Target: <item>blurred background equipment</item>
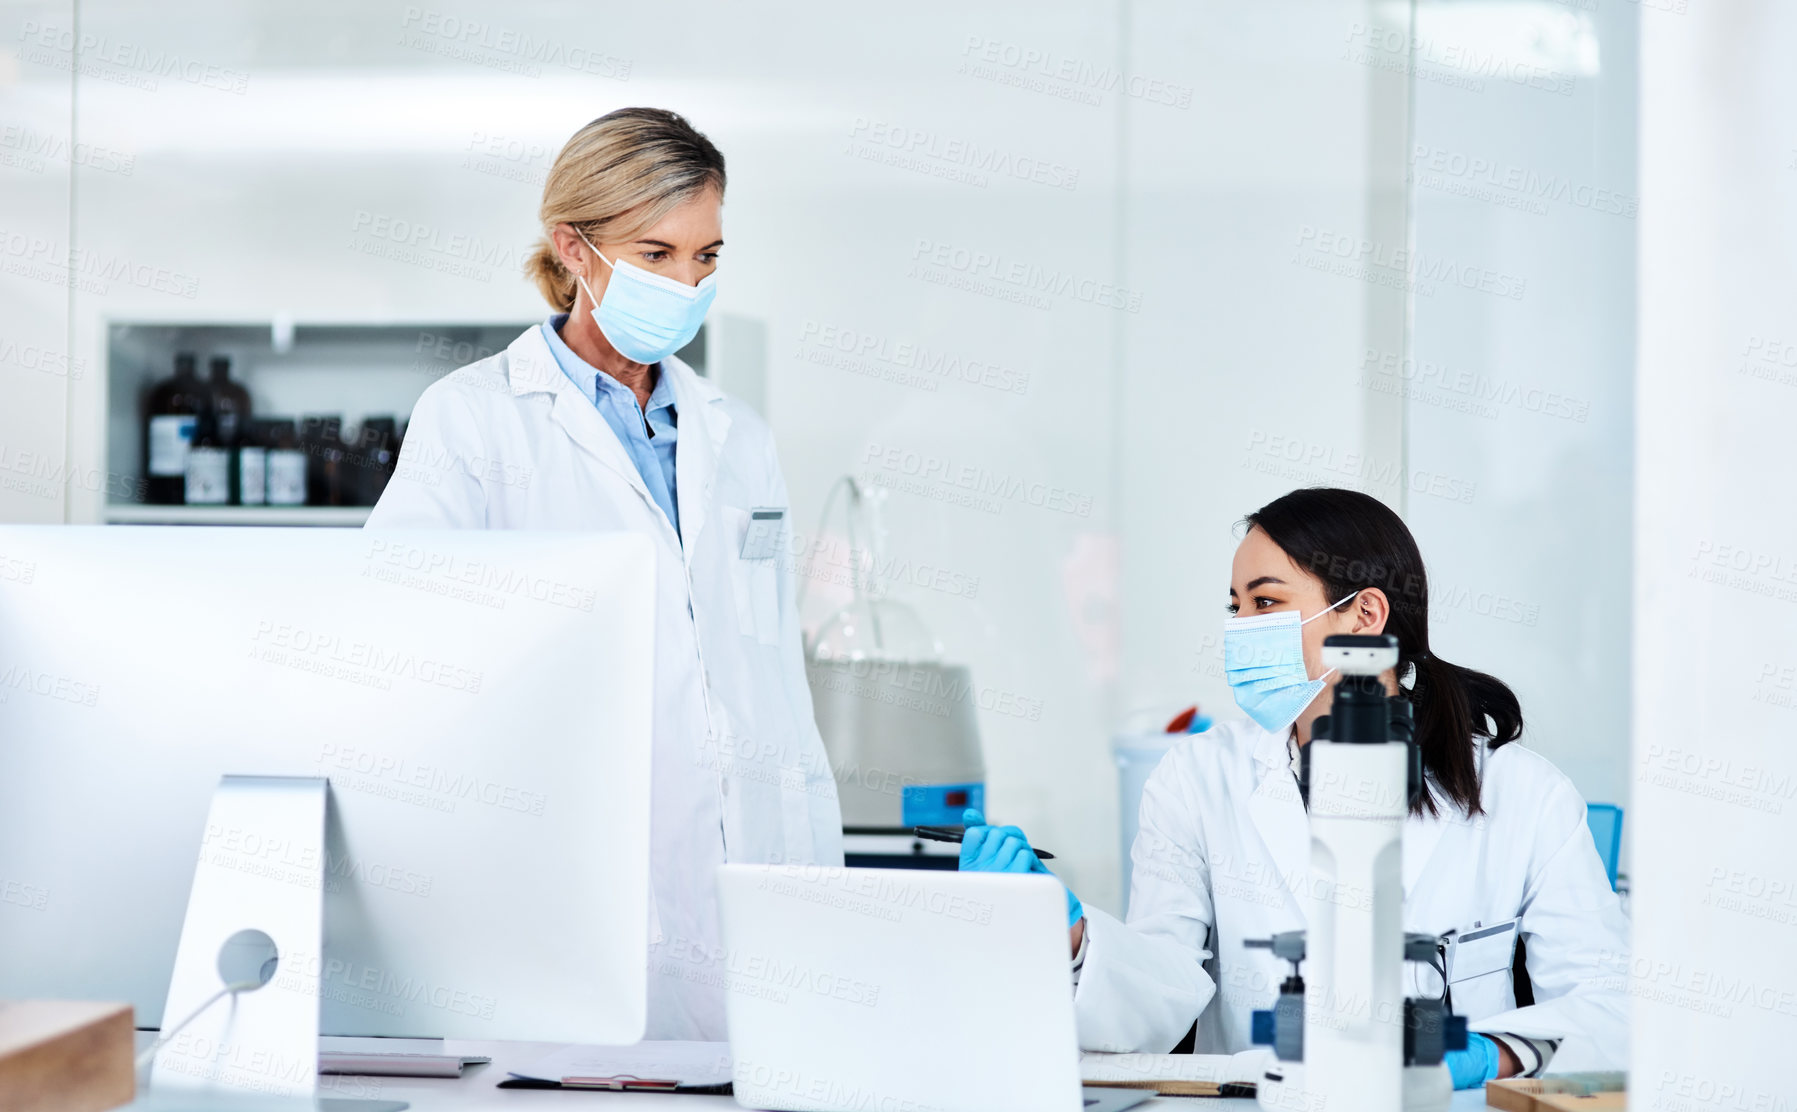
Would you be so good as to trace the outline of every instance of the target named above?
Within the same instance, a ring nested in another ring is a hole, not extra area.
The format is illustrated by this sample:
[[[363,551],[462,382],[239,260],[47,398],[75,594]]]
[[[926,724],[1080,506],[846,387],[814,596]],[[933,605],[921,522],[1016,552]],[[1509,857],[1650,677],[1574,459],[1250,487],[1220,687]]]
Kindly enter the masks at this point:
[[[840,500],[846,523],[852,598],[808,639],[806,665],[817,722],[837,780],[850,864],[954,868],[956,846],[915,839],[910,829],[920,825],[959,825],[964,808],[985,808],[985,777],[970,669],[943,659],[942,647],[911,607],[888,597],[875,572],[884,565],[885,533],[878,506],[884,492],[866,490],[851,476],[843,476],[827,497],[817,533],[822,537]],[[801,612],[807,578],[801,573],[799,595]]]
[[[1122,915],[1126,916],[1130,894],[1132,849],[1139,826],[1140,800],[1147,780],[1169,749],[1188,734],[1202,733],[1213,725],[1212,717],[1202,712],[1196,703],[1178,711],[1156,708],[1139,710],[1128,715],[1122,728],[1112,738],[1112,752],[1117,767],[1121,850]]]

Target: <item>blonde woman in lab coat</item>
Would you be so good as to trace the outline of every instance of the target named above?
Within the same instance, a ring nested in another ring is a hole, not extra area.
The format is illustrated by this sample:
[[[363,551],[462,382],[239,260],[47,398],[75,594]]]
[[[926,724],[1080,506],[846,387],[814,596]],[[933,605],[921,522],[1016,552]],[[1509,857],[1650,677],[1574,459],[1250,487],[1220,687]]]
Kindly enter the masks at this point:
[[[1626,922],[1586,825],[1585,804],[1568,779],[1543,757],[1517,743],[1523,723],[1516,695],[1496,678],[1443,661],[1429,649],[1427,580],[1416,544],[1400,518],[1373,497],[1342,489],[1294,491],[1250,515],[1233,563],[1224,645],[1226,678],[1248,719],[1181,740],[1158,765],[1142,793],[1127,924],[1068,897],[1081,1045],[1093,1050],[1167,1053],[1197,1024],[1196,1051],[1227,1054],[1249,1049],[1251,1012],[1271,1007],[1289,965],[1244,942],[1303,927],[1309,848],[1307,817],[1295,783],[1296,758],[1318,716],[1328,713],[1337,676],[1320,666],[1322,642],[1330,634],[1394,634],[1401,648],[1398,668],[1384,677],[1389,692],[1410,697],[1429,793],[1405,824],[1402,845],[1405,931],[1442,935],[1517,923],[1534,1003],[1517,1007],[1509,944],[1451,971],[1450,1004],[1478,1035],[1447,1061],[1457,1088],[1472,1088],[1496,1077],[1538,1074],[1552,1060],[1555,1070],[1626,1069]],[[1041,871],[1021,830],[980,825],[969,829],[962,846],[962,869]],[[1412,964],[1408,995],[1441,995],[1441,976]],[[1266,661],[1271,647],[1291,663],[1282,676],[1240,666],[1244,660]]]
[[[720,251],[724,160],[712,143],[674,112],[634,107],[611,112],[575,132],[549,171],[540,211],[544,235],[526,266],[552,312],[499,353],[450,374],[427,389],[413,411],[396,474],[369,518],[368,528],[627,530],[653,539],[657,556],[651,821],[651,905],[647,1039],[722,1040],[726,1037],[714,872],[724,861],[842,864],[842,828],[837,796],[813,716],[790,585],[777,560],[787,493],[769,429],[752,410],[695,373],[672,353],[693,339],[712,300]]]

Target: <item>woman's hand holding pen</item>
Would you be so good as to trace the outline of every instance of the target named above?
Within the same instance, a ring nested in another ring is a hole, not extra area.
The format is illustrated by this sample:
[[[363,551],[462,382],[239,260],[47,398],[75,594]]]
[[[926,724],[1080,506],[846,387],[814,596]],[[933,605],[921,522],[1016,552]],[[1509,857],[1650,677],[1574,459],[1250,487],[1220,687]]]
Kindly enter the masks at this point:
[[[1021,829],[1015,826],[988,826],[980,810],[968,808],[963,815],[965,827],[962,838],[959,865],[960,871],[1017,872],[1037,872],[1053,875],[1040,860]],[[1073,931],[1071,940],[1076,953],[1083,930],[1083,907],[1075,894],[1063,884],[1067,900],[1069,928]]]

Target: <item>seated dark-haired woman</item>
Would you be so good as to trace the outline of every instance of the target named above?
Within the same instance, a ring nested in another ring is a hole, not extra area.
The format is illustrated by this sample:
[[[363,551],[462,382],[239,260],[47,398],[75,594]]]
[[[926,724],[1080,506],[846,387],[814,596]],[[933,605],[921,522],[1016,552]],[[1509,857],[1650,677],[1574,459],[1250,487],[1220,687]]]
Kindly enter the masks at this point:
[[[1304,489],[1285,495],[1251,515],[1233,562],[1225,636],[1225,673],[1248,721],[1224,724],[1178,743],[1155,769],[1142,795],[1127,924],[1069,898],[1080,1042],[1092,1050],[1168,1052],[1196,1025],[1198,1052],[1229,1053],[1250,1049],[1251,1012],[1271,1007],[1288,963],[1243,942],[1305,927],[1309,845],[1307,816],[1295,782],[1299,751],[1330,706],[1336,676],[1320,663],[1323,640],[1333,634],[1389,634],[1399,641],[1399,664],[1383,677],[1388,694],[1409,697],[1428,790],[1403,825],[1404,930],[1442,935],[1514,922],[1526,956],[1526,978],[1512,975],[1510,947],[1450,971],[1450,1006],[1480,1034],[1447,1061],[1457,1088],[1474,1087],[1494,1077],[1537,1074],[1558,1054],[1555,1070],[1627,1068],[1627,924],[1587,827],[1584,802],[1569,780],[1544,758],[1518,743],[1523,721],[1515,694],[1494,677],[1444,661],[1429,648],[1427,580],[1417,545],[1399,516],[1371,496],[1340,489]],[[975,825],[962,843],[962,869],[1043,870],[1017,828]],[[1284,644],[1284,669],[1234,667],[1242,645],[1265,649],[1268,637]],[[1433,970],[1411,965],[1406,995],[1442,996],[1443,981]]]

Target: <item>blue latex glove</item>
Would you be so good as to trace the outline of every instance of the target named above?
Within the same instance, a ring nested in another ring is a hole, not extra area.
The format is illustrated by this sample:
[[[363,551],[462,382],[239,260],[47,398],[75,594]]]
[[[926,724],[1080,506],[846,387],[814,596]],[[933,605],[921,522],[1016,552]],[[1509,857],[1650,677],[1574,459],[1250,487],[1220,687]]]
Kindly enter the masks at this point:
[[[1462,1050],[1445,1051],[1443,1061],[1449,1068],[1455,1090],[1479,1088],[1489,1081],[1496,1079],[1499,1067],[1499,1048],[1494,1040],[1476,1033],[1468,1033],[1468,1046]]]
[[[965,871],[1014,872],[1019,873],[1036,872],[1052,875],[1032,850],[1024,833],[1016,826],[987,826],[983,815],[978,809],[966,809],[963,815],[964,833],[960,851],[959,869]],[[1083,916],[1083,907],[1073,892],[1063,884],[1067,899],[1069,928],[1076,925]]]

